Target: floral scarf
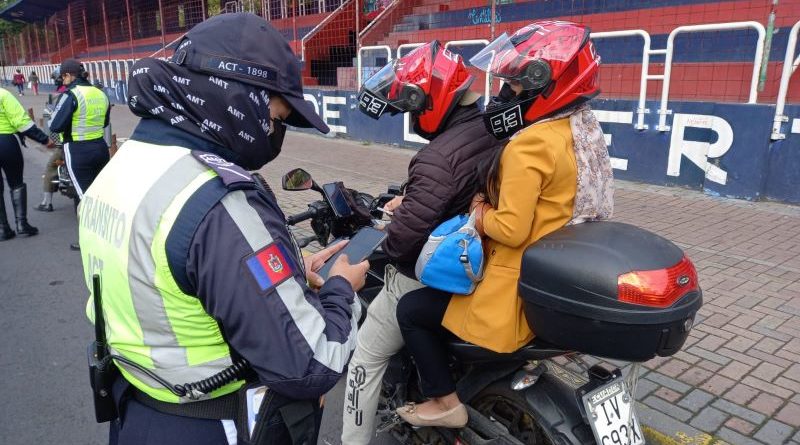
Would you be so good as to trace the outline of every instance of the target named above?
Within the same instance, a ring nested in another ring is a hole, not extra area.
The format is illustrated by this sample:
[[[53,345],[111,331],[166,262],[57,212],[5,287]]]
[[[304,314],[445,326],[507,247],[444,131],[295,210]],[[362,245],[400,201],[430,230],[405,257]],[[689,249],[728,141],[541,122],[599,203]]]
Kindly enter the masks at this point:
[[[614,191],[613,174],[607,147],[600,124],[588,105],[582,106],[565,111],[540,122],[551,121],[569,117],[571,129],[573,136],[577,170],[577,187],[574,202],[573,216],[567,225],[579,224],[586,221],[609,219],[613,213],[613,195]]]

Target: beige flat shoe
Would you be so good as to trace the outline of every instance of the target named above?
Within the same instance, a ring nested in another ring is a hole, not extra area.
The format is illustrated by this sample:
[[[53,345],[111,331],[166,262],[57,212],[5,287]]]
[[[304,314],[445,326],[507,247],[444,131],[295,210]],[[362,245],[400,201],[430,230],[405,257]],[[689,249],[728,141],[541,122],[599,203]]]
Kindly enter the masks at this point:
[[[396,410],[396,413],[405,421],[413,426],[421,427],[430,426],[437,427],[453,428],[455,429],[462,428],[468,423],[468,414],[464,405],[460,404],[452,409],[435,416],[429,416],[417,414],[416,404],[412,402]]]

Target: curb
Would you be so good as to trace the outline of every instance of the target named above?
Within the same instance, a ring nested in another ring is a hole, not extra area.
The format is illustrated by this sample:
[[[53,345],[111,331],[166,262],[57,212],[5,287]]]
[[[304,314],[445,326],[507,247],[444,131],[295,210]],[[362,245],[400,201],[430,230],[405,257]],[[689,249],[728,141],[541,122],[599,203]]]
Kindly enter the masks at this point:
[[[665,414],[655,410],[637,401],[636,408],[637,415],[640,421],[643,434],[648,445],[719,445],[726,444],[726,442],[679,421]]]
[[[674,436],[670,436],[646,425],[641,427],[647,444],[648,445],[720,445],[725,443],[707,434],[702,433],[695,436],[691,436],[682,432],[675,433]]]

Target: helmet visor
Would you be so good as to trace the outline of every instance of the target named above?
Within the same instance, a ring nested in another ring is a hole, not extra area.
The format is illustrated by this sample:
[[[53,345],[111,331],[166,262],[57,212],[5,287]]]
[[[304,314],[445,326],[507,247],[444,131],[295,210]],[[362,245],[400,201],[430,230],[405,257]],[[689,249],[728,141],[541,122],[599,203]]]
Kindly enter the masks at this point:
[[[360,110],[371,117],[378,119],[383,113],[388,112],[393,114],[419,110],[418,102],[424,95],[419,88],[398,79],[395,70],[395,62],[385,66],[379,71],[364,82],[359,95],[359,106]]]

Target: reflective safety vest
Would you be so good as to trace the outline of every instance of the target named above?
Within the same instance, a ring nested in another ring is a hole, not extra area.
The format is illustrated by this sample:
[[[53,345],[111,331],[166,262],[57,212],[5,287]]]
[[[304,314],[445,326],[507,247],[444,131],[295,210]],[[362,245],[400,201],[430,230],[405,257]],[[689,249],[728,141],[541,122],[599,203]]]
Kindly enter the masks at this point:
[[[87,286],[91,292],[92,275],[101,275],[102,302],[108,344],[112,354],[120,355],[150,370],[173,385],[194,382],[210,377],[232,364],[229,347],[223,337],[219,324],[204,309],[199,299],[182,291],[172,274],[167,259],[166,240],[179,214],[190,198],[200,187],[218,177],[215,172],[194,158],[189,149],[172,146],[159,146],[129,139],[101,172],[85,194],[79,208],[79,229],[82,258]],[[136,368],[115,360],[125,378],[138,389],[159,400],[169,402],[187,402],[187,398],[179,398]],[[242,381],[229,384],[211,393],[211,398],[233,392],[242,385]],[[91,295],[86,309],[89,319],[94,320],[93,301]]]
[[[77,85],[70,90],[75,96],[78,105],[72,116],[72,141],[82,141],[98,139],[103,137],[104,131],[106,113],[109,107],[109,101],[105,93],[98,88],[93,86]]]
[[[13,94],[0,87],[0,135],[13,134],[19,132],[23,132],[31,128],[34,124],[22,105]]]

